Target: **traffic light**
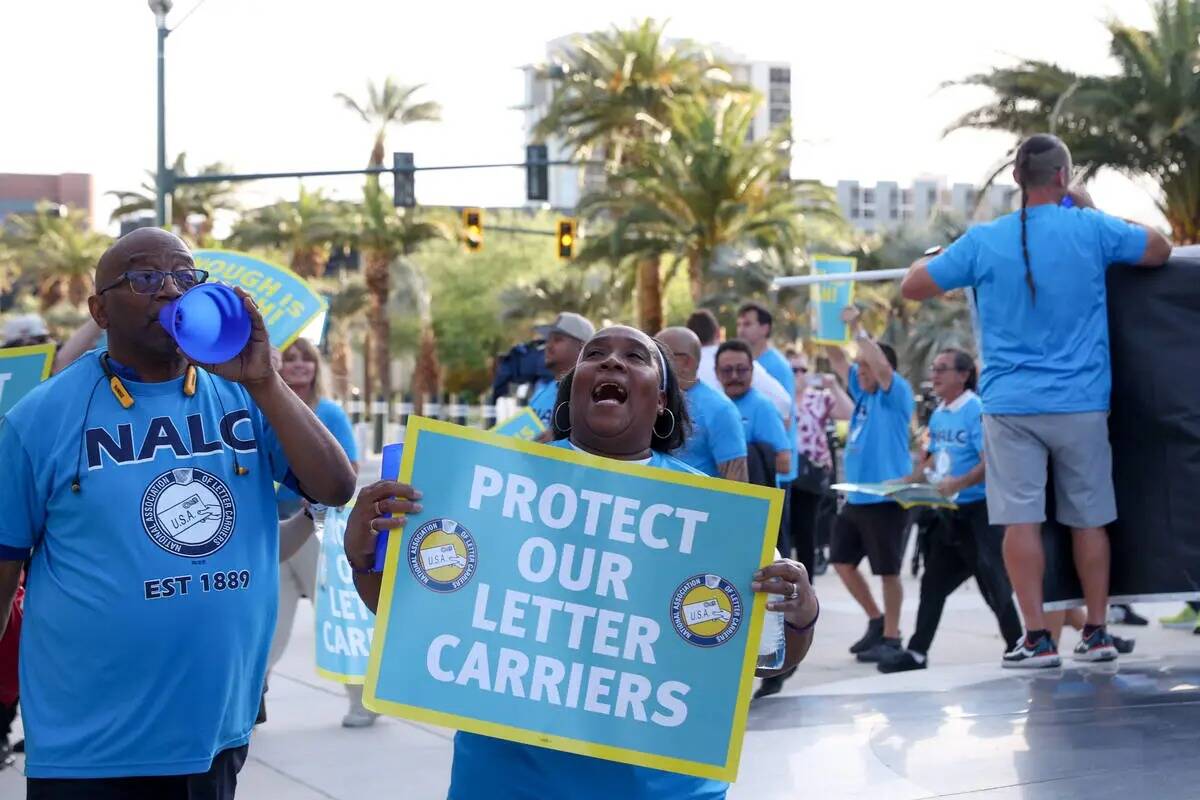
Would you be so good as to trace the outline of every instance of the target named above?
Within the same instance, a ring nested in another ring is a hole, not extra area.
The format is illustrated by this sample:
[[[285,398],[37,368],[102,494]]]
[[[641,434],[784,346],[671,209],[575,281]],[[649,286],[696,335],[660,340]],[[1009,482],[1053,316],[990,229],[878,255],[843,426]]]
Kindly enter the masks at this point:
[[[546,145],[533,144],[526,147],[526,160],[527,200],[544,202],[549,200],[548,177],[548,149]]]
[[[573,258],[573,252],[576,241],[576,228],[577,226],[576,219],[559,219],[557,226],[557,251],[559,259],[568,260]]]
[[[415,173],[413,169],[414,163],[413,152],[393,152],[394,199],[394,206],[410,208],[415,206]]]
[[[462,211],[463,224],[465,229],[464,236],[464,242],[468,251],[476,252],[482,249],[483,239],[482,210],[477,208],[467,208]]]

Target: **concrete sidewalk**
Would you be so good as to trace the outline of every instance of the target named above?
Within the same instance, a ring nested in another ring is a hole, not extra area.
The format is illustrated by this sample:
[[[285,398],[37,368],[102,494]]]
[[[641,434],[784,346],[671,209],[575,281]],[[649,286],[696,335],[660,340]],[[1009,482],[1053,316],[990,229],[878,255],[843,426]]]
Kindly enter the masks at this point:
[[[863,633],[864,617],[832,573],[817,580],[823,613],[813,650],[781,695],[752,704],[739,779],[729,796],[734,800],[780,800],[802,796],[832,800],[861,796],[879,800],[938,796],[891,770],[877,756],[871,736],[880,729],[879,714],[864,706],[863,698],[921,692],[925,695],[1013,678],[998,666],[1003,647],[993,619],[972,581],[951,598],[931,655],[930,670],[884,677],[873,666],[855,663],[846,648]],[[314,633],[312,605],[301,603],[289,648],[270,682],[267,723],[257,729],[241,779],[239,797],[355,800],[365,797],[431,799],[445,798],[451,759],[452,731],[385,717],[370,729],[348,730],[339,726],[347,705],[343,687],[319,678],[313,669]],[[1149,628],[1115,628],[1122,636],[1137,635],[1137,654],[1121,662],[1132,667],[1174,655],[1200,662],[1200,637],[1187,632],[1162,630],[1155,621]],[[24,797],[19,764],[0,773],[0,799]],[[903,627],[906,636],[912,629],[918,598],[918,583],[909,577]],[[1137,610],[1151,619],[1176,611],[1177,603],[1140,605]],[[935,711],[939,721],[956,715],[947,696],[947,708]],[[1062,650],[1073,648],[1078,635],[1067,633]]]

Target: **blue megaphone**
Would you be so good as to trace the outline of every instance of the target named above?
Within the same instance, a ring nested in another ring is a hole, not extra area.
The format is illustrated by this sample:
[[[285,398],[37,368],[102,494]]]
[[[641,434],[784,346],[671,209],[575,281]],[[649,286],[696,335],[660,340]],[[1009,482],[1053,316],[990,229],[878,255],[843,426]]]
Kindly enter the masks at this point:
[[[242,300],[230,287],[215,283],[206,283],[195,286],[160,310],[159,323],[174,339],[184,354],[194,361],[204,364],[221,364],[235,357],[245,348],[250,336],[251,322]]]

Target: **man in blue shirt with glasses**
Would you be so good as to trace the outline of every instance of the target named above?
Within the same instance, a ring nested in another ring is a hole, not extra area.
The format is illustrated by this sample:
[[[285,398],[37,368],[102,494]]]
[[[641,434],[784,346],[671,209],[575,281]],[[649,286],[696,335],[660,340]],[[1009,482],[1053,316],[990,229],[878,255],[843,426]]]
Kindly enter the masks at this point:
[[[305,403],[283,383],[271,364],[267,331],[252,299],[239,292],[253,327],[247,346],[229,363],[202,366],[187,362],[158,321],[159,310],[208,277],[179,238],[160,229],[144,227],[118,240],[100,260],[89,311],[108,336],[107,350],[90,352],[23,399],[0,420],[0,509],[0,627],[6,620],[24,561],[30,560],[22,635],[21,686],[29,798],[232,798],[256,716],[276,610],[279,546],[274,483],[280,481],[316,502],[337,506],[350,500],[356,480],[346,455]]]

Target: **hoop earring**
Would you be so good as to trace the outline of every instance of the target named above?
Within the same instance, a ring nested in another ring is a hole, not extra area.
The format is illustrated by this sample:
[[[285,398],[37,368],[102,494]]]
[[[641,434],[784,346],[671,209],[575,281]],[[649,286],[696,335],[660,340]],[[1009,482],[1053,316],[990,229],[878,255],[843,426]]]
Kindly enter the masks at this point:
[[[569,424],[564,427],[560,425],[558,420],[559,412],[564,407],[568,407],[568,424],[570,421],[569,403],[565,401],[556,406],[552,416],[552,423],[554,428],[560,432],[565,433],[569,433],[571,429],[571,425]]]
[[[676,420],[672,411],[668,408],[664,408],[663,413],[669,415],[670,415],[670,429],[664,434],[659,433],[658,429],[658,421],[657,419],[652,431],[654,436],[660,439],[665,440],[669,439],[675,431],[676,425]],[[658,419],[662,419],[662,415],[660,414]]]

